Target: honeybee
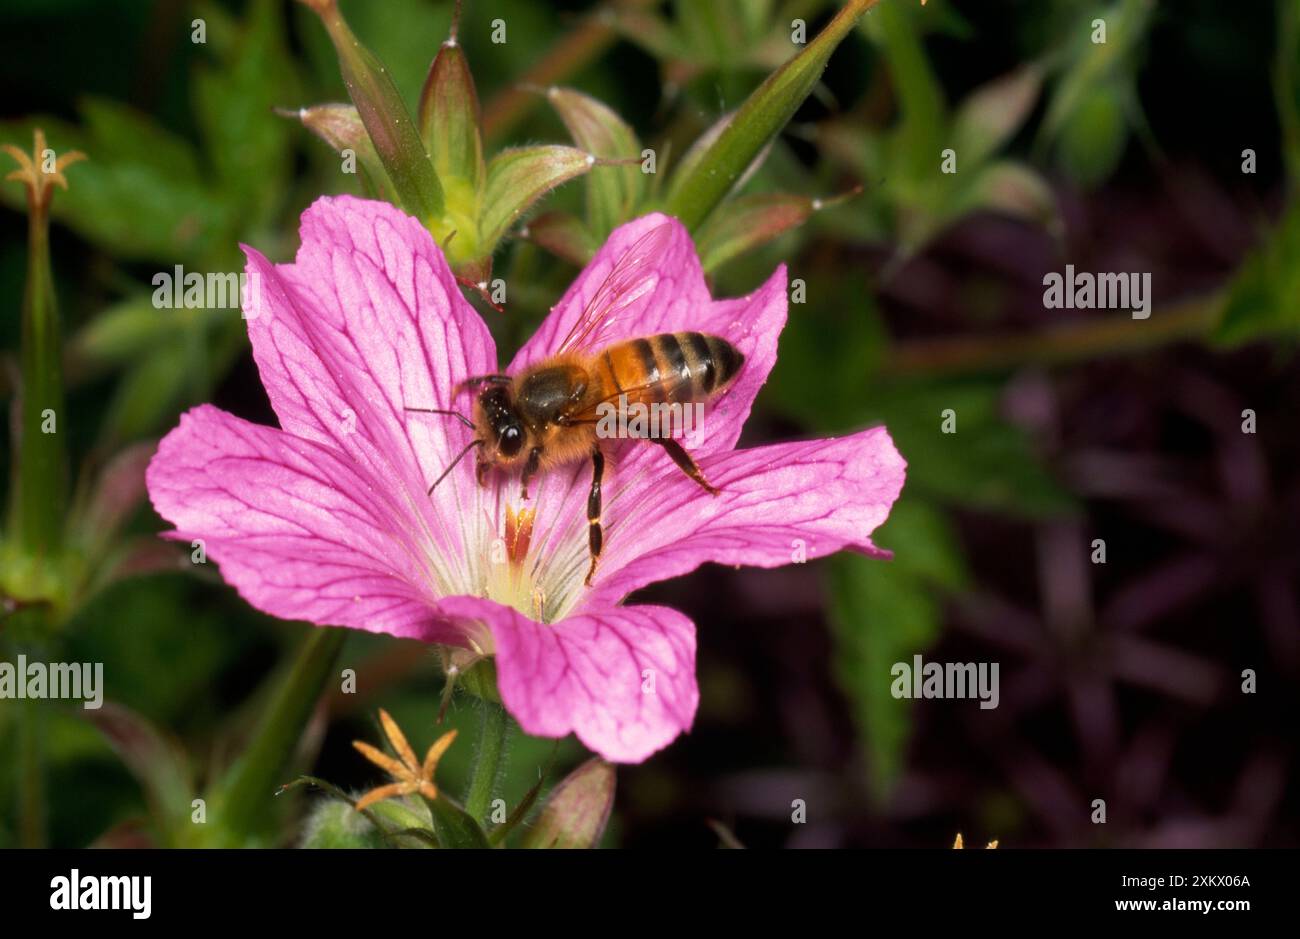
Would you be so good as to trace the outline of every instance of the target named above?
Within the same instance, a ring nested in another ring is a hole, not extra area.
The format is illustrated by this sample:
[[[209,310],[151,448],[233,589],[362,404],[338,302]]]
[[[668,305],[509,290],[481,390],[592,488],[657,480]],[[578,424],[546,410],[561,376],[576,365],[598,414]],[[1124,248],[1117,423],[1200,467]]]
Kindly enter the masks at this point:
[[[714,398],[733,385],[745,358],[727,339],[699,332],[681,331],[609,342],[601,341],[622,312],[653,287],[671,230],[667,224],[654,228],[635,243],[603,281],[554,355],[528,366],[515,375],[499,374],[471,377],[457,389],[475,392],[472,419],[456,411],[428,408],[406,409],[453,416],[474,430],[475,437],[429,488],[429,494],[471,449],[477,449],[476,476],[482,486],[490,470],[521,468],[522,497],[527,500],[529,483],[540,473],[590,458],[593,472],[588,498],[590,566],[584,582],[590,585],[603,549],[601,484],[606,463],[597,429],[604,405],[698,404]],[[669,435],[639,437],[663,447],[678,467],[706,491],[715,496],[720,491],[709,483],[690,454]]]

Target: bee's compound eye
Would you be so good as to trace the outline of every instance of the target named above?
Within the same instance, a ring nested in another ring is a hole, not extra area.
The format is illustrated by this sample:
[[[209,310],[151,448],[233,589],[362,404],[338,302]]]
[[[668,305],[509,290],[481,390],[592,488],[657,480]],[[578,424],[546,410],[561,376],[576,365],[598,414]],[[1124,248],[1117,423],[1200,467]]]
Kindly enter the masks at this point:
[[[498,443],[498,448],[501,454],[506,457],[513,457],[519,453],[523,444],[523,434],[521,429],[516,425],[511,424],[502,429]]]

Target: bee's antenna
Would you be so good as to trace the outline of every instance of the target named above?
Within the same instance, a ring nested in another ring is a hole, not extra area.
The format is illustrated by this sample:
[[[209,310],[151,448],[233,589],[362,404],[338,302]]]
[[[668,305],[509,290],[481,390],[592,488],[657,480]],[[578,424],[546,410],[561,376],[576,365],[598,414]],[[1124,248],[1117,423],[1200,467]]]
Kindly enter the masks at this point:
[[[471,429],[474,429],[475,425],[469,418],[459,412],[452,410],[430,408],[410,407],[404,407],[404,411],[413,412],[428,413],[445,415],[454,417]]]
[[[428,495],[431,495],[435,488],[468,453],[472,449],[477,446],[482,446],[484,442],[483,440],[476,438],[469,443],[446,468],[428,489]]]

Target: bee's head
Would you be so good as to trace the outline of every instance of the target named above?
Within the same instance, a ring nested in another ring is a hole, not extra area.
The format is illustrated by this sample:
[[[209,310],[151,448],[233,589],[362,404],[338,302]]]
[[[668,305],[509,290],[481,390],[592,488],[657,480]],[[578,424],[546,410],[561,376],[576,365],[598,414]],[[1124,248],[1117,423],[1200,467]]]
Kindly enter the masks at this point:
[[[483,444],[480,460],[485,463],[506,464],[515,462],[523,454],[526,438],[525,425],[520,417],[508,385],[493,384],[487,387],[480,393],[476,401],[476,421]]]

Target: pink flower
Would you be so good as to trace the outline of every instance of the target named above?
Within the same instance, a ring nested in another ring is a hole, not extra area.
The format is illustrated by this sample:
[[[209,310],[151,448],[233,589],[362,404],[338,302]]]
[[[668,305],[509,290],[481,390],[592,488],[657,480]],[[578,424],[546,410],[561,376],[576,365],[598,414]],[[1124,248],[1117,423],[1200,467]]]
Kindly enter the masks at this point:
[[[785,267],[746,298],[712,300],[692,243],[679,222],[650,215],[619,227],[512,362],[508,373],[553,353],[611,269],[651,229],[667,224],[671,231],[652,278],[601,342],[687,329],[720,335],[745,354],[745,364],[731,389],[712,403],[693,455],[720,495],[710,496],[678,469],[658,445],[622,440],[609,447],[604,489],[605,552],[589,588],[586,506],[591,470],[586,461],[542,474],[523,504],[517,478],[493,471],[477,486],[472,459],[463,460],[429,496],[428,486],[472,438],[472,431],[447,417],[407,412],[412,407],[470,409],[471,394],[454,392],[461,380],[498,371],[497,350],[484,322],[463,298],[440,250],[419,222],[382,202],[323,197],[302,216],[301,248],[293,264],[272,265],[256,250],[246,249],[257,305],[246,309],[254,357],[282,429],[255,425],[208,405],[191,409],[162,441],[146,475],[152,502],[180,540],[201,539],[226,580],[254,607],[276,616],[448,644],[495,655],[501,699],[528,734],[556,737],[573,732],[591,749],[612,761],[639,762],[691,727],[697,706],[694,625],[673,608],[620,603],[639,587],[690,571],[705,562],[772,567],[849,548],[881,555],[869,539],[901,491],[905,464],[882,427],[844,437],[734,450],[754,398],[773,366],[787,307]],[[531,537],[506,544],[507,517],[526,507],[535,511]]]

